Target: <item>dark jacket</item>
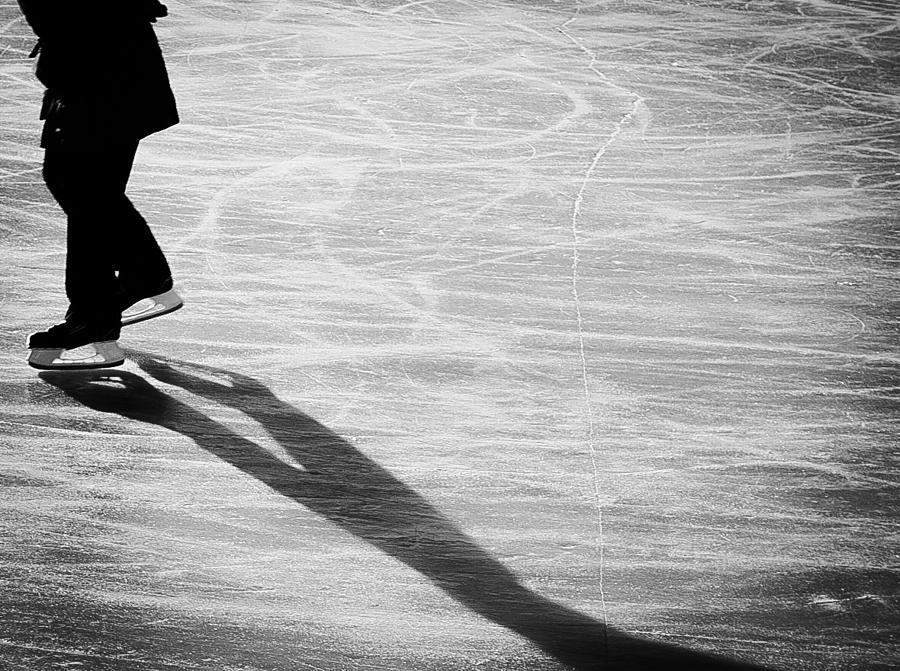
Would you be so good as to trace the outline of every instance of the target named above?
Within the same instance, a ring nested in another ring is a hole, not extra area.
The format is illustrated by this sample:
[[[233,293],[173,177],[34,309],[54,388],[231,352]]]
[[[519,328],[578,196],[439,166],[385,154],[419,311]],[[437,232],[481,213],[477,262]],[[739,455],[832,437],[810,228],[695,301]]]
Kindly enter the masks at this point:
[[[18,0],[26,19],[39,38],[37,76],[48,89],[43,115],[51,126],[61,127],[65,133],[89,140],[121,136],[136,140],[176,124],[178,116],[164,61],[151,23],[167,11],[157,0]]]

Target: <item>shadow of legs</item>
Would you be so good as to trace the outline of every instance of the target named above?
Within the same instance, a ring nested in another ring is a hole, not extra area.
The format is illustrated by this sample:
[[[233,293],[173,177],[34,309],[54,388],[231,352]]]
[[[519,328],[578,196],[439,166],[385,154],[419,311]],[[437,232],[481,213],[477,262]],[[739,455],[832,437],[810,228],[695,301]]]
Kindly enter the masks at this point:
[[[525,637],[567,665],[580,670],[615,669],[634,671],[660,669],[747,669],[751,667],[624,635],[578,612],[555,603],[521,586],[515,575],[437,511],[429,502],[328,428],[277,398],[267,387],[251,377],[211,367],[138,356],[140,368],[155,379],[239,410],[260,423],[278,444],[305,470],[299,470],[191,407],[159,391],[145,379],[127,372],[44,373],[40,376],[89,408],[159,425],[185,435],[202,448],[421,573],[457,601],[482,616]]]

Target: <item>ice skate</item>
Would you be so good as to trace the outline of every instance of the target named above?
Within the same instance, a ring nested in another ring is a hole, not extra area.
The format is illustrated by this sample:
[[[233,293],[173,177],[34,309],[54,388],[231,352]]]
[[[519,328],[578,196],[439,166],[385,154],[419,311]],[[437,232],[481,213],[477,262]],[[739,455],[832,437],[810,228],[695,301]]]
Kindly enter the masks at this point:
[[[170,290],[135,301],[123,310],[121,321],[122,327],[174,312],[183,306],[183,301],[175,291]]]
[[[173,289],[173,284],[171,278],[167,278],[162,282],[150,289],[136,290],[124,290],[119,302],[122,307],[121,325],[126,326],[174,312],[183,306],[183,301]]]
[[[34,333],[29,337],[27,345],[31,351],[28,358],[29,365],[40,370],[73,370],[103,368],[121,365],[125,360],[124,351],[118,346],[119,327],[104,328],[69,320],[46,331]]]

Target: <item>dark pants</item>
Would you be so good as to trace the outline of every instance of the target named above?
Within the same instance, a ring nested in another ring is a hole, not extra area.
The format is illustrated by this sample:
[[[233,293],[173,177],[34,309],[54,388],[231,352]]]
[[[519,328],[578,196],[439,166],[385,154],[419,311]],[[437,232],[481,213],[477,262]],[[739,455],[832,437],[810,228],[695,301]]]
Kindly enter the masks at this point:
[[[65,142],[47,142],[43,171],[47,186],[66,214],[68,222],[65,286],[70,305],[67,317],[76,316],[83,321],[118,322],[122,308],[122,294],[145,286],[154,287],[171,275],[168,263],[146,222],[126,196],[125,192],[138,145],[138,140],[120,140],[95,143]]]

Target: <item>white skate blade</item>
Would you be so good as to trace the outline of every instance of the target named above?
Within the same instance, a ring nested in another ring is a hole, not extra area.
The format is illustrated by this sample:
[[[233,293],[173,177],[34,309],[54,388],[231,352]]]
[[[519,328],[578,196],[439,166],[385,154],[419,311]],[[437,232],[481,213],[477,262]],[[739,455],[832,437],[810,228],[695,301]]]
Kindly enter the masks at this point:
[[[31,367],[43,370],[74,370],[112,367],[120,365],[125,362],[125,354],[116,341],[103,341],[89,344],[69,350],[59,348],[37,349],[31,349],[28,359],[28,363]]]
[[[182,307],[184,302],[173,289],[158,295],[138,301],[122,312],[121,325],[125,326],[150,319],[170,313]]]

